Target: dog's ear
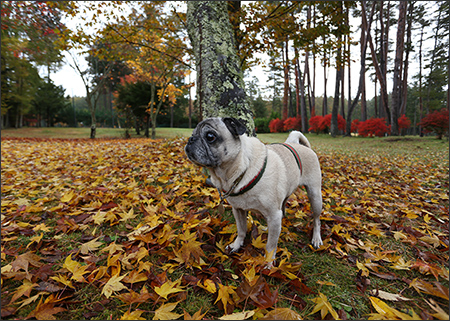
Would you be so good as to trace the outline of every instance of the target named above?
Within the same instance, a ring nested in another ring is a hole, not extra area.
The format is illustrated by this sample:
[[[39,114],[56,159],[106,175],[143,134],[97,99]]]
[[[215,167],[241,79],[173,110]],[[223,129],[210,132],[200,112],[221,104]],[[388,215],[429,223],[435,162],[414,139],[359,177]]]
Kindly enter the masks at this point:
[[[222,118],[222,120],[230,132],[236,137],[237,137],[244,134],[245,133],[247,129],[239,120],[235,118],[228,117],[226,118]]]

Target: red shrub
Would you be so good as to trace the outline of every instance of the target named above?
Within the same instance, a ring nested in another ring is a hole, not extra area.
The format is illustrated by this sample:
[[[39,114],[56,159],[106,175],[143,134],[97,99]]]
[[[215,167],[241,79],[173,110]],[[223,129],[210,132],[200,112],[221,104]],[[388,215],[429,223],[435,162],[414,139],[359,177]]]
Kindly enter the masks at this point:
[[[360,121],[359,119],[354,119],[351,124],[351,131],[352,133],[356,133],[357,132]]]
[[[384,118],[372,118],[362,122],[360,122],[358,126],[358,132],[360,136],[365,137],[369,137],[376,136],[381,137],[385,135],[389,130],[388,126],[387,126]]]
[[[398,120],[398,125],[400,130],[402,129],[406,129],[410,127],[411,123],[410,119],[404,115],[402,115]]]
[[[329,115],[324,116],[319,127],[320,130],[323,131],[329,130],[331,126],[331,120],[332,116],[331,114],[327,114]],[[338,129],[342,131],[346,130],[345,129],[345,124],[346,126],[345,120],[342,116],[338,114]]]
[[[298,117],[294,117],[288,118],[284,121],[284,131],[295,130],[301,130],[301,118],[299,115]]]
[[[310,118],[309,123],[310,127],[309,129],[310,133],[312,131],[318,134],[320,132],[319,125],[321,124],[323,116],[318,115]]]
[[[442,136],[446,133],[448,133],[449,127],[449,111],[446,109],[441,109],[443,110],[433,112],[426,115],[418,125],[424,127],[424,132],[434,132],[438,135],[438,139],[442,139]]]
[[[276,118],[277,119],[272,119],[269,124],[269,128],[271,133],[276,133],[283,132],[284,128],[284,124],[282,119]]]

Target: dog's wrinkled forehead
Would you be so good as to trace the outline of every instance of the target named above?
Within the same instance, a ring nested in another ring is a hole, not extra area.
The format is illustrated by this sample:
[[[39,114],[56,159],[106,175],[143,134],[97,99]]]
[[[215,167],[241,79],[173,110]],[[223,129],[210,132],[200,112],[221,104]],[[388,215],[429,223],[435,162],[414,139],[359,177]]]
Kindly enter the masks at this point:
[[[196,127],[193,132],[193,135],[200,135],[204,132],[210,130],[220,131],[220,127],[226,127],[223,123],[220,118],[210,118],[200,122]]]

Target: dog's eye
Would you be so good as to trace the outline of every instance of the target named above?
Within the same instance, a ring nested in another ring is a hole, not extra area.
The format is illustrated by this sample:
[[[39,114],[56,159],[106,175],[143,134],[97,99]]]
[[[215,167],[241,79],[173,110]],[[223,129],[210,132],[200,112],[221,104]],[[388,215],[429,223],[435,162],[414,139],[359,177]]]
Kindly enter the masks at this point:
[[[208,143],[212,143],[217,139],[216,135],[212,132],[207,132],[205,136],[205,138]]]

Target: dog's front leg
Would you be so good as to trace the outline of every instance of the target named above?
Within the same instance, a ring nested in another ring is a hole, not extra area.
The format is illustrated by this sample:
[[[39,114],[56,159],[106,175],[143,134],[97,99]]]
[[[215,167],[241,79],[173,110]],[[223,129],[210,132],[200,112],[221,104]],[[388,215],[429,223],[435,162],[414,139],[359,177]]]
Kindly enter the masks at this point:
[[[268,227],[268,237],[266,247],[266,255],[272,254],[272,260],[275,260],[276,253],[277,249],[277,245],[280,233],[281,233],[281,229],[283,213],[282,210],[278,210],[274,212],[270,216],[266,216]]]
[[[227,246],[227,248],[231,253],[237,251],[243,245],[247,230],[247,212],[241,209],[236,209],[233,207],[232,209],[236,224],[237,228],[237,232],[238,234],[234,242]]]

